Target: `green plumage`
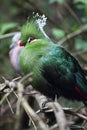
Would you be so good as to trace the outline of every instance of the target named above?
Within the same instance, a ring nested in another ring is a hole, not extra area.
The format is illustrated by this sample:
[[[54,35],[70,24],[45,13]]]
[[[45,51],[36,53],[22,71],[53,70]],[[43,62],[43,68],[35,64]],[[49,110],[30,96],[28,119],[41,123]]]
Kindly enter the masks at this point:
[[[38,27],[35,23],[35,21],[31,20],[29,21],[31,22],[26,21],[28,22],[24,25],[23,26],[21,32],[21,38],[22,42],[27,43],[27,39],[28,41],[29,37],[33,37],[31,36],[38,38],[38,39],[43,37],[44,39],[44,36],[41,32],[40,34],[40,29]]]
[[[53,43],[51,40],[47,39],[41,31],[36,23],[32,21],[30,21],[30,22],[23,26],[22,31],[22,38],[21,38],[23,42],[27,42],[26,46],[23,49],[20,56],[20,64],[24,74],[29,74],[27,73],[33,72],[33,80],[32,84],[34,88],[42,93],[47,96],[53,98],[55,97],[55,95],[59,96],[63,96],[69,99],[73,99],[80,100],[84,102],[87,100],[87,82],[85,78],[82,70],[79,64],[75,58],[68,52],[63,48]],[[31,37],[33,36],[37,39],[35,40],[34,40],[29,43],[27,41],[29,37]]]

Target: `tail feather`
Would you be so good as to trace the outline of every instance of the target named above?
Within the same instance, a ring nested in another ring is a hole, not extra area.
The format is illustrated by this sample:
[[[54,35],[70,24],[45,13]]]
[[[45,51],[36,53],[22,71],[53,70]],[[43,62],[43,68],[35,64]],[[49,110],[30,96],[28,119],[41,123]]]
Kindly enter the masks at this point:
[[[75,74],[76,78],[77,86],[76,85],[75,89],[84,99],[87,99],[87,81],[84,76],[85,75],[83,75],[78,72],[77,74],[76,72],[76,76]]]

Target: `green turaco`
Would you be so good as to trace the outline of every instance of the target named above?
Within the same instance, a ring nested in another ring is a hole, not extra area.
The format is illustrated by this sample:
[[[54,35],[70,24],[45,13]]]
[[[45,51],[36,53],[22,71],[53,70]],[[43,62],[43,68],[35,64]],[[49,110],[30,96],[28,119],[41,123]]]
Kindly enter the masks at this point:
[[[55,44],[51,41],[44,31],[43,28],[44,27],[46,22],[46,19],[43,14],[43,16],[37,19],[34,18],[29,20],[22,28],[21,33],[21,37],[20,46],[24,45],[24,47],[21,52],[20,57],[20,63],[22,70],[24,73],[25,74],[29,74],[27,73],[33,72],[32,78],[33,78],[32,84],[34,88],[40,92],[48,97],[53,98],[55,98],[55,95],[60,96],[62,96],[69,99],[74,100],[83,101],[86,105],[87,97],[87,82],[85,78],[84,74],[77,60],[67,51],[62,47]]]

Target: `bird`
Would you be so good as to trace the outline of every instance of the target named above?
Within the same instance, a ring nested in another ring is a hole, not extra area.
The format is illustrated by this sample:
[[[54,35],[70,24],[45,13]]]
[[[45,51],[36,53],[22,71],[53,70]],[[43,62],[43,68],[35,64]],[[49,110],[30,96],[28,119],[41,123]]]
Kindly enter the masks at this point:
[[[87,105],[87,82],[84,73],[80,64],[76,58],[68,51],[64,48],[63,47],[56,44],[48,37],[44,30],[44,26],[46,25],[46,18],[43,14],[41,18],[41,16],[37,18],[32,18],[26,22],[23,26],[21,30],[21,39],[19,45],[19,46],[23,45],[24,46],[20,54],[20,64],[21,68],[25,75],[31,72],[33,72],[32,79],[33,79],[31,85],[38,91],[49,98],[53,99],[54,101],[55,97],[55,96],[60,97],[62,96],[63,97],[70,100],[74,100],[81,101],[85,104]]]
[[[18,44],[18,43],[20,40],[21,36],[21,32],[18,32],[13,36],[12,41],[10,47],[9,56],[11,64],[13,67],[15,71],[16,69],[16,72],[20,74],[22,77],[23,73],[20,66],[19,61],[19,55],[23,47],[22,45],[21,48]]]

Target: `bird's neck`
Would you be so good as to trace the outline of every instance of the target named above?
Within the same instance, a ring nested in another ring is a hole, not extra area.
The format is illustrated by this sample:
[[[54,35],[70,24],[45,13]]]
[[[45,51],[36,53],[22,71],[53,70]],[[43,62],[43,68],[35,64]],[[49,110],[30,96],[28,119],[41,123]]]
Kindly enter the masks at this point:
[[[40,29],[42,33],[45,38],[49,39],[48,35],[46,34],[43,28],[40,28]]]

